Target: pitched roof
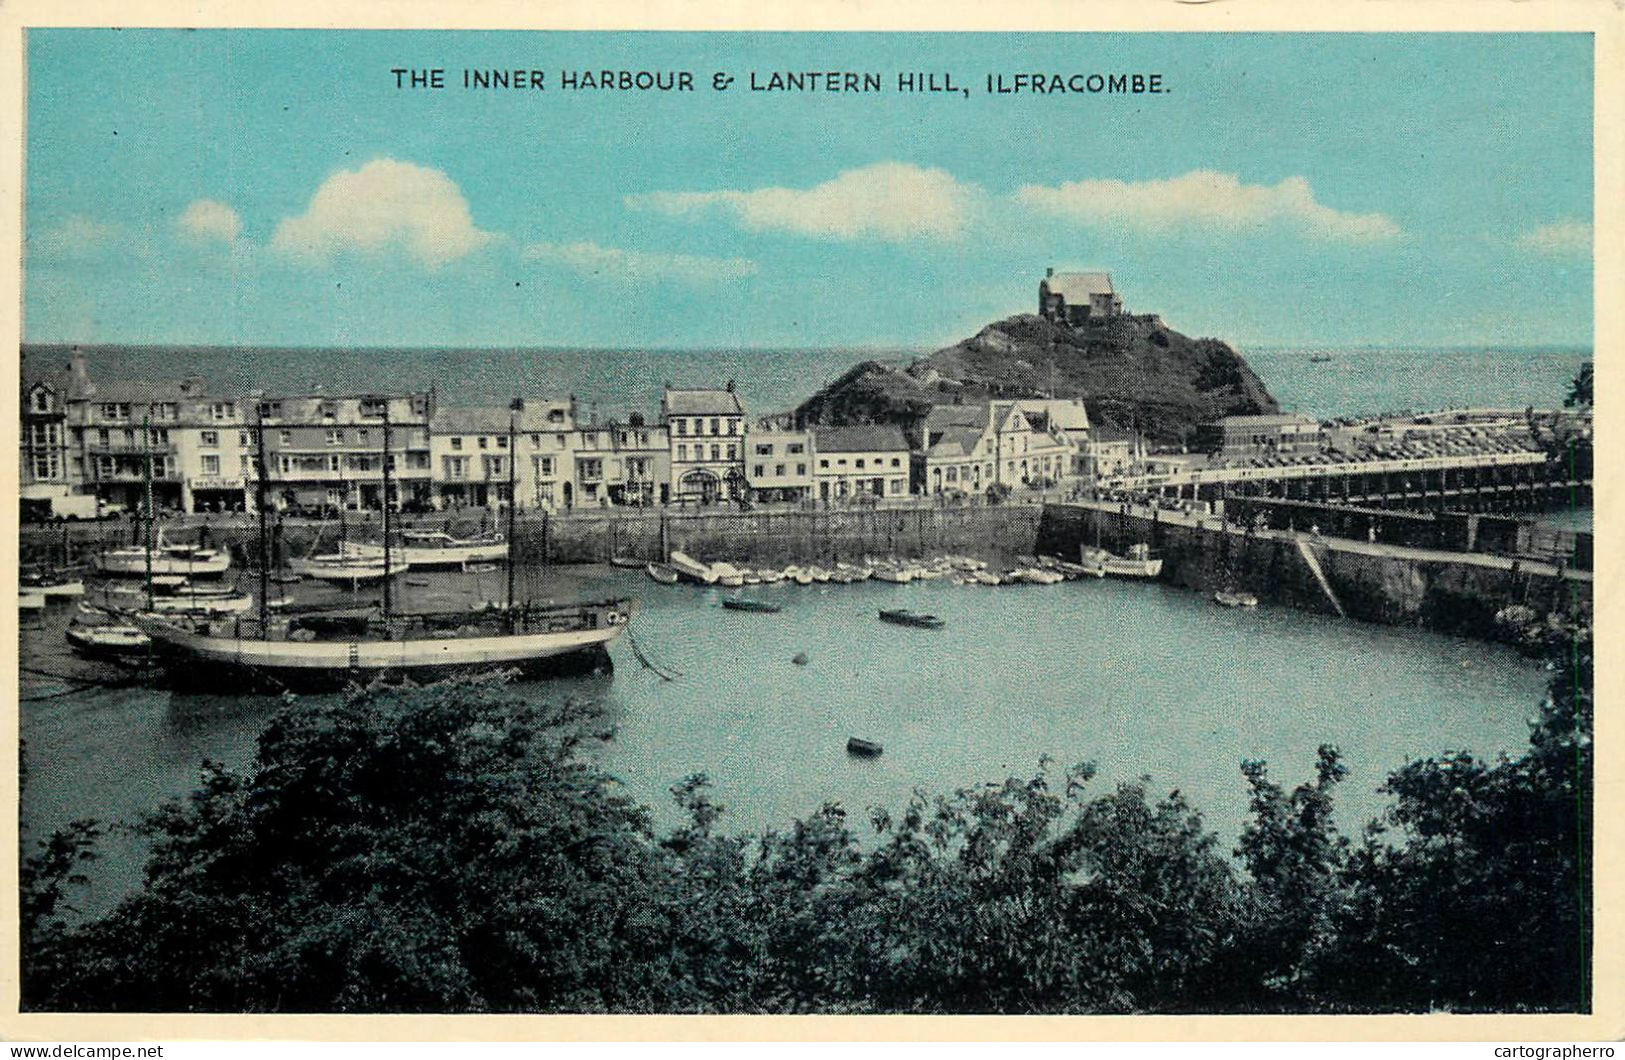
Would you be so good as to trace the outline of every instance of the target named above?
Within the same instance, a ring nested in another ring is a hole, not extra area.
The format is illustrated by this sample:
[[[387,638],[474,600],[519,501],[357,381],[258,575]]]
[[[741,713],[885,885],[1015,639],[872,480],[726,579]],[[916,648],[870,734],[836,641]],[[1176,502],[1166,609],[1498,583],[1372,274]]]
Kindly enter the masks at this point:
[[[943,430],[951,426],[969,426],[979,428],[985,428],[989,421],[990,406],[986,403],[974,403],[965,405],[947,404],[934,405],[925,419],[925,431],[930,432]]]
[[[1242,428],[1313,424],[1319,424],[1314,418],[1304,414],[1283,414],[1244,415],[1223,417],[1214,422],[1222,426]]]
[[[430,432],[436,434],[505,434],[509,431],[510,411],[506,404],[477,406],[438,406],[430,418]],[[547,412],[566,403],[535,400],[527,400],[516,419],[515,430],[519,432],[536,431],[558,431],[575,425],[547,422]]]
[[[667,416],[743,415],[743,410],[736,393],[721,389],[668,389],[664,393],[663,410]]]
[[[1135,432],[1125,429],[1102,426],[1094,428],[1091,433],[1092,439],[1100,443],[1117,443],[1134,442],[1136,438]]]
[[[1090,303],[1092,294],[1115,295],[1109,272],[1102,270],[1057,272],[1044,278],[1043,282],[1051,294],[1060,294],[1069,304],[1086,305]]]
[[[820,426],[814,428],[816,450],[820,453],[849,452],[888,452],[905,451],[909,448],[905,436],[899,427],[886,425],[855,425],[851,426]]]
[[[1016,403],[1029,418],[1035,414],[1042,416],[1057,429],[1065,432],[1080,431],[1087,431],[1091,425],[1083,402],[1065,399],[1020,399]]]
[[[963,425],[948,425],[943,431],[936,443],[929,446],[926,454],[930,457],[945,457],[970,456],[983,436],[981,429]]]

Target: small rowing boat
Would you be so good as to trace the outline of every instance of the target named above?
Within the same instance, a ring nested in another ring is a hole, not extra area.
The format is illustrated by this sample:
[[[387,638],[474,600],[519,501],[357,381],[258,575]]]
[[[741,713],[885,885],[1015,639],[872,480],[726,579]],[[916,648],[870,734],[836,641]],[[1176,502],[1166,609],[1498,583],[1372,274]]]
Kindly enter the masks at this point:
[[[877,757],[883,753],[883,746],[876,742],[856,737],[849,737],[846,746],[847,753],[855,757],[872,758]]]
[[[917,628],[938,629],[945,627],[944,620],[933,615],[920,613],[905,609],[881,609],[878,613],[880,620],[895,624],[909,626]]]
[[[672,567],[665,564],[651,562],[645,565],[646,572],[651,579],[663,585],[675,585],[679,580],[680,576],[678,571]]]
[[[765,601],[740,598],[724,598],[721,605],[726,609],[745,612],[770,613],[778,613],[781,609],[781,605]]]

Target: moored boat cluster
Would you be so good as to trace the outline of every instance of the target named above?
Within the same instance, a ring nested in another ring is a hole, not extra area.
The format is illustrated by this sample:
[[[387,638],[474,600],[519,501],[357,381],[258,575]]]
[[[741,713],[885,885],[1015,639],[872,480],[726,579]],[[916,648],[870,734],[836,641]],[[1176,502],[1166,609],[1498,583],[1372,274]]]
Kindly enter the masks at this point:
[[[806,586],[816,584],[851,584],[871,580],[897,584],[940,579],[956,585],[997,586],[1030,584],[1045,585],[1084,578],[1101,578],[1108,574],[1153,578],[1160,572],[1161,562],[1143,555],[1124,558],[1099,550],[1086,550],[1077,563],[1052,556],[1019,556],[1014,566],[995,568],[985,561],[968,556],[946,555],[927,558],[867,557],[856,563],[838,562],[831,566],[791,564],[785,567],[750,567],[725,561],[703,562],[682,551],[674,551],[667,563],[649,563],[645,571],[655,581],[669,585],[683,582],[704,586],[735,587],[791,583]]]

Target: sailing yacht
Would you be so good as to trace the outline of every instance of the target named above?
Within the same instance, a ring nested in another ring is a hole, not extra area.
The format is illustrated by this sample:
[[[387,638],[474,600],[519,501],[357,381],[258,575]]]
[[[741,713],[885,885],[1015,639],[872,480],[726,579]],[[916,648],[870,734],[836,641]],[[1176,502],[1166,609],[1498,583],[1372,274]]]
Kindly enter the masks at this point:
[[[263,428],[258,451],[261,571],[258,618],[201,619],[141,613],[133,621],[151,639],[154,653],[177,685],[208,690],[242,686],[293,691],[336,689],[381,679],[426,682],[462,674],[502,671],[528,678],[594,667],[607,661],[606,647],[628,629],[636,603],[625,598],[566,605],[516,605],[511,553],[506,604],[475,610],[421,613],[401,612],[392,607],[391,578],[381,576],[382,606],[292,613],[291,607],[273,615],[267,601],[269,555],[264,496]],[[389,466],[390,426],[385,398],[384,436],[382,568],[393,569]],[[513,541],[513,509],[510,502],[507,542]],[[510,453],[515,424],[510,418]],[[510,498],[514,469],[510,461]]]

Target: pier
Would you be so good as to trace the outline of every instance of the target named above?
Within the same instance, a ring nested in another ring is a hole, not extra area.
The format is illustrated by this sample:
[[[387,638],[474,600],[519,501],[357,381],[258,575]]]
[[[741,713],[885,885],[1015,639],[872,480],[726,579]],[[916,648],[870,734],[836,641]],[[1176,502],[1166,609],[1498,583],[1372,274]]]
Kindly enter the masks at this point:
[[[1047,506],[1039,527],[1036,547],[1040,553],[1074,557],[1080,546],[1097,544],[1117,553],[1142,542],[1164,560],[1161,581],[1205,593],[1241,586],[1270,603],[1374,622],[1498,640],[1514,639],[1523,629],[1510,629],[1496,617],[1514,604],[1531,610],[1539,621],[1591,621],[1593,575],[1564,554],[1512,555],[1482,550],[1472,551],[1361,537],[1332,537],[1312,523],[1294,523],[1292,528],[1247,524],[1207,513],[1170,510],[1148,505],[1092,501]],[[1589,554],[1589,536],[1573,534],[1577,549]],[[1498,538],[1489,533],[1480,542],[1485,547]],[[1404,513],[1377,512],[1391,518]]]

